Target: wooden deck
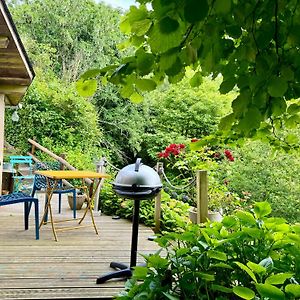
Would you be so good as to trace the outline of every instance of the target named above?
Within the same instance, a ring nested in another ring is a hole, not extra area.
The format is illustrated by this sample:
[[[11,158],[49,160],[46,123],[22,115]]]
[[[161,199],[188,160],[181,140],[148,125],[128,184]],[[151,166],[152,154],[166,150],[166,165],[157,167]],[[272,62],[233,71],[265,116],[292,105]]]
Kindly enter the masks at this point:
[[[58,242],[54,241],[50,224],[42,226],[40,233],[40,240],[35,240],[33,213],[31,214],[29,230],[25,232],[23,222],[23,204],[12,205],[0,207],[0,299],[110,299],[118,294],[124,287],[125,280],[110,280],[103,284],[96,284],[96,278],[107,272],[114,271],[108,267],[111,261],[123,262],[129,265],[131,241],[131,222],[122,219],[114,220],[109,216],[95,214],[95,218],[100,235],[96,235],[93,227],[87,227],[58,233]],[[158,248],[157,244],[148,240],[153,233],[150,228],[140,225],[138,251],[140,253],[154,253]],[[72,212],[68,206],[66,198],[63,204],[62,214],[58,215],[56,206],[54,210],[56,218],[72,218]],[[44,195],[40,194],[40,209],[44,203]],[[91,223],[88,216],[83,223]],[[143,262],[142,257],[138,255],[138,261]],[[82,215],[83,209],[78,211],[78,215]],[[63,222],[64,226],[72,224]],[[59,202],[53,199],[53,203]]]

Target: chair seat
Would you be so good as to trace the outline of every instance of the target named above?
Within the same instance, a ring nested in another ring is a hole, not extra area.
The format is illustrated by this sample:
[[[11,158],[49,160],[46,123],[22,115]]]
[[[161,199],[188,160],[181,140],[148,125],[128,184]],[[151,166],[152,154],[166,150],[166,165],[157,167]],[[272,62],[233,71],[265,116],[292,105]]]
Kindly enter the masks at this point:
[[[24,214],[25,230],[29,229],[28,228],[29,220],[29,215],[32,203],[34,203],[35,213],[35,222],[36,238],[38,241],[39,237],[39,212],[38,199],[31,196],[22,192],[16,192],[10,194],[4,195],[0,195],[0,206],[8,205],[13,204],[20,203],[24,203]]]

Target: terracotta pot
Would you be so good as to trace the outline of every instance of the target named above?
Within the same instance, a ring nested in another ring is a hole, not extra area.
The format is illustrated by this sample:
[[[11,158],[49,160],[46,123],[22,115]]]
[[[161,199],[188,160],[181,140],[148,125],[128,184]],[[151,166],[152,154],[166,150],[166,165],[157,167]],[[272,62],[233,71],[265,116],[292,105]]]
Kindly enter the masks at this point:
[[[84,194],[77,194],[76,197],[76,210],[80,210],[82,208],[83,204],[86,199],[86,195]],[[68,201],[70,209],[73,210],[73,194],[69,195],[68,196]]]

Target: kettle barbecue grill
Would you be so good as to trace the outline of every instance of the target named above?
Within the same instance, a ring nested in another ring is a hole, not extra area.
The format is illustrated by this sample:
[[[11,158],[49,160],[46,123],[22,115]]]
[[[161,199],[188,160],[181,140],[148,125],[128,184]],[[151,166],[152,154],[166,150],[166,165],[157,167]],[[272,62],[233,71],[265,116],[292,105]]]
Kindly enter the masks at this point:
[[[120,197],[134,200],[134,207],[132,227],[131,256],[129,266],[116,262],[110,262],[110,267],[115,269],[118,271],[111,272],[97,278],[96,284],[103,283],[108,280],[114,278],[129,278],[132,274],[132,268],[136,266],[139,218],[140,200],[147,200],[152,199],[159,193],[162,188],[162,184],[158,173],[150,167],[141,163],[141,158],[138,158],[135,164],[130,164],[119,171],[113,184],[113,189]]]

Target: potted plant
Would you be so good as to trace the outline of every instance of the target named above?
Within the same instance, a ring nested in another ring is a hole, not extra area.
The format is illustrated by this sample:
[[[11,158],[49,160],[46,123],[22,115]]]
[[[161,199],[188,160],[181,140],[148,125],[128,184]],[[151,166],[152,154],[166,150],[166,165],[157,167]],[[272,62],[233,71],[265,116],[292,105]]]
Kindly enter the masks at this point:
[[[79,190],[76,193],[76,210],[80,210],[82,207],[87,197],[86,194]],[[68,194],[68,201],[70,209],[73,210],[73,194],[71,193],[72,194]]]

